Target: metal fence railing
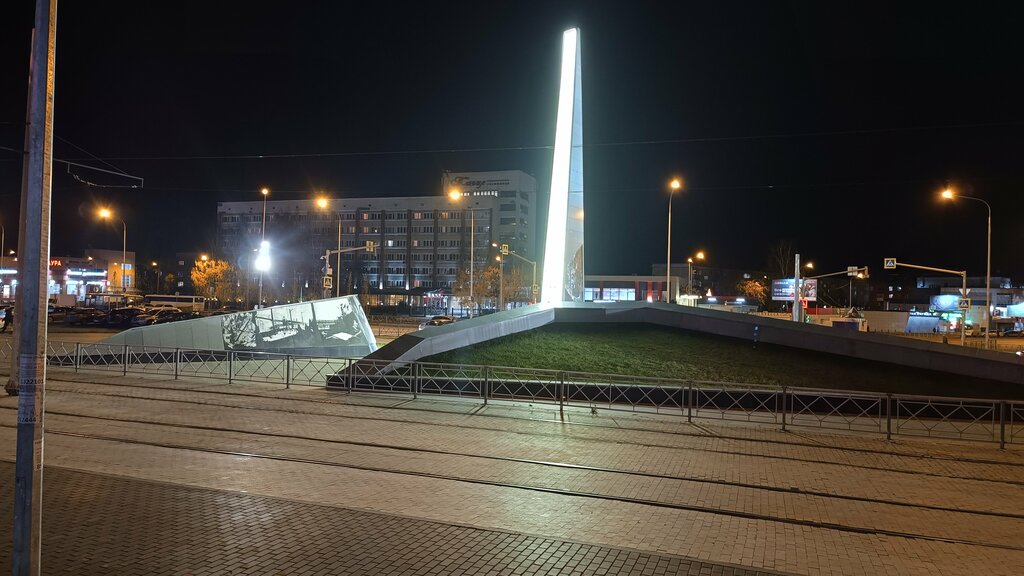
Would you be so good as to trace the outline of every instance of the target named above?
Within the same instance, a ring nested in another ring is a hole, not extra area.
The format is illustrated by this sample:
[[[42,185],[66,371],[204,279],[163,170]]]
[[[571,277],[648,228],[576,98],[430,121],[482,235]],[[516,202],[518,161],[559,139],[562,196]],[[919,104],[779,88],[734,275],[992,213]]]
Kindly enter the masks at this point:
[[[560,408],[577,407],[682,416],[688,419],[713,419],[798,427],[892,436],[914,436],[997,443],[1001,446],[1024,443],[1024,401],[957,398],[671,379],[526,368],[337,358],[239,351],[207,350],[50,341],[47,345],[47,363],[52,368],[174,378],[209,378],[234,382],[254,382],[327,386],[353,391],[394,393],[488,400],[507,400],[557,404]],[[12,352],[9,339],[0,341],[0,358],[10,359]]]

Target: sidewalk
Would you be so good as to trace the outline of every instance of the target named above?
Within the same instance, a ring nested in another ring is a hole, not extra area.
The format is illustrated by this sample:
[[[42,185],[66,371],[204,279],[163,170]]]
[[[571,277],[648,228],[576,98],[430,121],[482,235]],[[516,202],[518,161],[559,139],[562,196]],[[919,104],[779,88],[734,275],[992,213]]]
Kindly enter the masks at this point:
[[[571,410],[559,421],[557,407],[432,400],[255,384],[155,379],[48,371],[44,495],[44,574],[427,574],[754,574],[758,571],[809,574],[1012,574],[1024,561],[1019,535],[1024,527],[1024,454],[987,445],[885,439],[702,421],[614,412]],[[1,460],[13,462],[16,397],[0,399]],[[10,519],[12,488],[0,500],[5,516]],[[10,521],[0,524],[0,537],[9,540]],[[0,550],[0,563],[10,563],[7,548]],[[4,478],[12,478],[13,464],[5,464]]]

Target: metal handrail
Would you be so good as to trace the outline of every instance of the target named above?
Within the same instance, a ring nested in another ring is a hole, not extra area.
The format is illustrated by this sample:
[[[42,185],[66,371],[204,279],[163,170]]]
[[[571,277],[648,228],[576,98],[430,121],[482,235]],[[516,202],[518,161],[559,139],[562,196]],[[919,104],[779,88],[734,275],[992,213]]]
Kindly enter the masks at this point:
[[[1024,401],[935,396],[832,389],[552,370],[548,369],[325,357],[254,351],[232,351],[51,341],[47,343],[47,361],[52,368],[108,371],[179,378],[183,376],[239,381],[326,385],[354,391],[453,396],[491,400],[525,401],[583,407],[673,414],[680,416],[769,423],[855,432],[903,436],[923,436],[1014,444],[1024,443]],[[10,358],[11,348],[6,340],[0,346],[0,358]]]

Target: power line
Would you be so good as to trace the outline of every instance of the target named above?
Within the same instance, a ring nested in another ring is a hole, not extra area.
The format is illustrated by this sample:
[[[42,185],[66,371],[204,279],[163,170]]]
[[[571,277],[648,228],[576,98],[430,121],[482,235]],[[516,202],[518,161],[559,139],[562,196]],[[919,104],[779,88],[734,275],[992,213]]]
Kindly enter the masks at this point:
[[[144,186],[144,178],[128,174],[120,171],[119,169],[111,170],[83,164],[73,161],[54,158],[51,162],[58,163],[62,163],[66,165],[68,174],[76,180],[93,187],[110,188],[140,188]],[[71,172],[71,166],[80,168],[113,175],[139,181],[138,185],[113,185],[97,184],[84,179],[77,174]],[[25,151],[4,146],[0,146],[0,150],[8,151],[23,155]],[[114,166],[99,158],[95,158],[110,166]]]
[[[606,147],[718,142],[765,140],[791,138],[804,138],[865,135],[887,133],[976,128],[1024,125],[1024,120],[1013,120],[987,123],[971,123],[902,127],[887,127],[849,130],[727,136],[604,142],[584,144],[585,147]],[[182,161],[205,160],[247,160],[381,156],[501,152],[552,150],[554,145],[460,148],[334,152],[289,153],[285,154],[267,154],[146,156],[123,156],[107,157],[106,160],[129,161]]]

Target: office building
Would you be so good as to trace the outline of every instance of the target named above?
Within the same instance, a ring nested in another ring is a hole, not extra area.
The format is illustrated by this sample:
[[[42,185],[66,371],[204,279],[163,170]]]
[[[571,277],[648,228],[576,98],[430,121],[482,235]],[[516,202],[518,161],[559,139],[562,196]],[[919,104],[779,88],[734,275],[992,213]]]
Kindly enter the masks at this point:
[[[384,197],[353,197],[349,194],[333,195],[322,207],[315,197],[299,200],[272,200],[273,193],[265,200],[218,203],[218,257],[231,261],[242,271],[250,301],[256,299],[256,286],[262,281],[263,300],[268,303],[328,295],[356,293],[379,297],[363,304],[419,303],[415,296],[449,294],[461,267],[468,270],[471,252],[476,270],[493,263],[495,244],[508,244],[511,251],[535,261],[536,180],[528,174],[514,171],[444,173],[439,187],[422,196]],[[263,237],[269,244],[271,268],[260,275],[253,263]],[[325,274],[325,253],[340,248],[344,251],[339,260],[335,253],[329,257],[330,274]],[[371,242],[378,248],[372,252],[360,249]],[[458,190],[455,199],[448,193]]]

